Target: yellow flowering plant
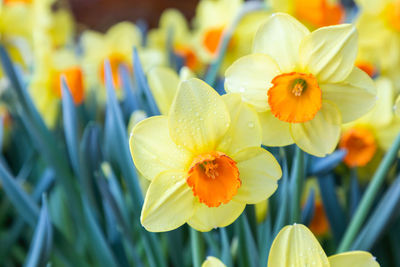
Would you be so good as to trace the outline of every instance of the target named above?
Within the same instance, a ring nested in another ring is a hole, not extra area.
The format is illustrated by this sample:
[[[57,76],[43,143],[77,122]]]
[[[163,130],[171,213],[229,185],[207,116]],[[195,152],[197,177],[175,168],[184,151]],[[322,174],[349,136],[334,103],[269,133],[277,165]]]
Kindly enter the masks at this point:
[[[357,52],[357,31],[352,25],[343,25],[324,27],[310,33],[308,29],[292,17],[282,13],[273,15],[258,31],[254,41],[253,54],[238,59],[226,72],[225,89],[229,92],[241,94],[243,101],[251,105],[257,110],[263,129],[263,144],[269,146],[282,146],[295,143],[302,149],[310,154],[322,157],[334,150],[339,140],[341,124],[357,119],[373,107],[376,93],[374,84],[369,76],[354,65]]]
[[[175,229],[186,222],[195,229],[202,231],[209,231],[216,227],[223,227],[229,225],[240,215],[247,204],[259,202],[269,197],[277,188],[277,181],[281,176],[281,170],[275,158],[268,152],[260,147],[261,141],[261,131],[255,111],[245,104],[241,104],[240,97],[234,94],[221,97],[210,87],[200,80],[193,78],[181,83],[178,89],[176,97],[167,116],[152,117],[141,122],[134,127],[130,140],[131,153],[137,169],[151,182],[146,195],[141,217],[142,224],[148,231],[167,231]],[[251,139],[242,138],[251,135]],[[149,146],[154,148],[149,151]]]

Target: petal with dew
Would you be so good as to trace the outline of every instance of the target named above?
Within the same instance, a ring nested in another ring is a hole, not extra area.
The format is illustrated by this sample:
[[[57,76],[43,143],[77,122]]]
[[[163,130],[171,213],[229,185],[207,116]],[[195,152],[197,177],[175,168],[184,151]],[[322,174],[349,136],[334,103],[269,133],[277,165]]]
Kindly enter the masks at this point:
[[[294,70],[298,63],[299,57],[299,47],[303,38],[309,34],[309,30],[305,26],[289,15],[284,13],[275,13],[268,19],[266,23],[261,26],[257,32],[254,41],[253,52],[266,54],[274,59],[279,66],[282,72],[290,72]]]
[[[364,72],[355,66],[351,73],[343,82],[337,83],[332,83],[320,84],[322,91],[322,98],[333,102],[338,108],[342,116],[343,124],[359,118],[367,113],[375,105],[376,99],[376,92],[375,85],[371,78]]]
[[[231,157],[237,162],[237,166],[239,170],[239,177],[241,181],[241,185],[233,199],[242,202],[250,204],[258,203],[266,199],[274,193],[277,188],[277,181],[282,177],[282,172],[279,164],[272,154],[260,147],[254,147],[250,148],[247,148],[239,152]]]
[[[226,132],[230,124],[230,119],[228,110],[224,102],[217,92],[203,81],[195,78],[190,79],[182,82],[179,87],[176,97],[170,109],[169,118],[169,126],[171,138],[176,143],[198,154],[205,152],[212,151],[216,145]]]
[[[155,232],[160,232],[173,230],[184,224],[193,214],[195,212],[196,200],[191,189],[186,182],[186,173],[177,171],[168,171],[160,174],[152,181],[147,191],[141,214],[141,223],[148,231]]]
[[[379,267],[380,265],[370,253],[363,251],[350,251],[352,252],[347,252],[338,254],[328,257],[329,263],[330,263],[330,267],[340,267],[344,266],[359,267]]]
[[[290,133],[290,124],[282,121],[275,117],[270,110],[259,114],[258,113],[262,129],[262,144],[268,146],[285,146],[294,143],[293,139]]]
[[[236,94],[229,94],[222,96],[222,98],[226,104],[230,114],[231,121],[230,126],[224,137],[221,140],[217,147],[217,150],[226,153],[227,155],[231,155],[245,148],[249,147],[260,146],[261,144],[261,128],[256,111],[241,101],[240,95]]]
[[[185,170],[188,165],[191,158],[191,154],[183,148],[176,145],[169,136],[168,119],[166,116],[155,116],[142,121],[135,126],[132,132],[129,143],[132,157],[137,168],[147,179],[151,180],[161,172],[169,170]]]
[[[227,92],[234,93],[240,93],[244,101],[255,107],[258,112],[266,111],[268,108],[268,98],[267,91],[272,86],[271,81],[275,76],[279,75],[280,71],[277,65],[269,56],[262,54],[251,54],[238,59],[225,71],[225,88]]]
[[[157,104],[160,110],[161,114],[168,115],[170,107],[173,101],[177,91],[179,83],[179,78],[176,72],[169,68],[165,67],[155,67],[150,70],[147,77],[148,79],[149,86]]]
[[[243,211],[246,205],[246,204],[238,202],[232,200],[226,204],[222,204],[218,207],[214,207],[210,208],[204,204],[198,204],[197,208],[193,216],[188,220],[188,224],[195,229],[199,231],[206,232],[218,227],[224,227],[229,225],[235,221],[240,215]]]
[[[326,255],[318,241],[309,229],[303,225],[299,224],[296,224],[292,226],[287,226],[282,229],[275,238],[271,247],[268,259],[268,266],[280,267],[295,266],[303,266],[326,267],[330,266]]]
[[[316,76],[320,83],[334,83],[342,81],[352,72],[357,54],[357,32],[355,27],[350,24],[343,24],[320,28],[304,38],[300,46],[300,62],[303,68]]]
[[[321,109],[312,120],[304,123],[295,123],[290,125],[290,131],[294,141],[300,148],[306,152],[315,156],[322,157],[333,152],[339,140],[341,128],[341,117],[338,108],[332,103],[323,100],[322,108]]]

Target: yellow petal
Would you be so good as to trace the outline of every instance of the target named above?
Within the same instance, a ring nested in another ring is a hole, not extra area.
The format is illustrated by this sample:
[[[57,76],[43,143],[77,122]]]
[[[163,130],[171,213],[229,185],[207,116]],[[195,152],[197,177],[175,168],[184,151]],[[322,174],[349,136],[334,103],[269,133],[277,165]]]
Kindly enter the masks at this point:
[[[155,116],[142,121],[135,126],[130,137],[130,146],[131,154],[137,168],[147,179],[151,180],[161,172],[169,170],[182,170],[186,169],[191,157],[188,151],[177,146],[170,138],[168,126],[168,118],[165,116]]]
[[[226,267],[226,265],[221,262],[218,258],[212,256],[208,256],[206,260],[203,263],[201,267]]]
[[[282,121],[276,118],[270,111],[267,111],[259,114],[258,113],[262,129],[262,144],[269,146],[285,146],[294,143],[293,139],[290,133],[290,124]]]
[[[195,212],[193,216],[188,220],[188,224],[196,230],[204,232],[212,230],[214,228],[227,226],[234,222],[240,215],[243,211],[245,207],[245,203],[240,203],[232,200],[226,204],[222,204],[218,207],[209,207],[204,204],[198,204]]]
[[[121,22],[116,24],[109,29],[106,34],[107,42],[110,47],[112,47],[122,54],[127,54],[131,55],[133,50],[133,46],[141,46],[141,33],[137,26],[130,22]]]
[[[240,93],[244,101],[255,107],[257,111],[261,112],[269,109],[267,91],[272,85],[271,83],[272,79],[280,73],[279,68],[273,60],[269,56],[262,54],[252,54],[243,57],[234,62],[225,72],[225,88],[227,92],[236,93]]]
[[[173,230],[184,224],[192,215],[195,212],[196,200],[191,189],[186,182],[186,172],[168,171],[160,174],[152,181],[147,191],[141,214],[141,223],[148,231],[155,232],[160,232]]]
[[[239,170],[239,177],[242,183],[237,193],[234,197],[234,200],[250,204],[254,204],[266,199],[274,193],[277,188],[277,181],[282,177],[282,172],[279,164],[272,154],[260,147],[253,147],[242,150],[231,157],[237,162],[237,166]]]
[[[253,108],[242,102],[240,96],[237,94],[227,94],[222,97],[228,109],[231,120],[230,126],[224,137],[223,137],[218,145],[217,150],[226,153],[227,155],[231,155],[245,148],[252,147],[256,147],[261,145],[261,129],[257,114]]]
[[[294,70],[298,62],[299,52],[299,48],[301,41],[309,32],[307,28],[295,19],[289,15],[284,13],[275,13],[269,18],[267,22],[260,27],[255,36],[254,43],[253,52],[266,54],[273,58],[279,66],[282,72],[289,72]]]
[[[173,35],[175,40],[181,40],[187,36],[188,32],[188,27],[187,22],[185,18],[182,13],[178,10],[176,9],[170,8],[163,11],[163,12],[160,18],[160,23],[159,21],[160,28],[162,28],[167,31],[172,30],[173,30]]]
[[[381,127],[378,128],[376,132],[376,138],[380,147],[385,150],[388,150],[391,146],[394,140],[400,132],[400,119],[396,118],[388,125]]]
[[[363,251],[354,251],[350,252],[342,253],[335,255],[331,256],[328,258],[330,265],[330,267],[341,267],[345,266],[358,267],[379,267],[380,265],[370,253]]]
[[[155,67],[150,70],[147,77],[148,79],[149,86],[157,104],[160,110],[161,114],[168,115],[169,110],[175,96],[179,83],[179,78],[176,72],[169,68],[165,67]]]
[[[323,157],[327,154],[332,153],[336,146],[339,140],[341,127],[341,119],[340,114],[336,106],[330,102],[324,101],[321,109],[312,120],[304,123],[299,123],[291,124],[290,127],[291,134],[295,143],[304,151],[315,156]]]
[[[393,108],[394,90],[392,82],[387,78],[381,75],[375,82],[377,91],[376,94],[376,104],[368,114],[360,120],[365,121],[372,122],[376,127],[387,125],[392,121],[393,117]]]
[[[318,267],[329,267],[329,263],[325,253],[317,240],[309,229],[303,225],[299,224],[294,224],[296,225],[284,227],[278,234],[271,247],[268,259],[268,266],[279,267],[286,267],[290,266],[297,267],[309,266]]]
[[[300,60],[303,67],[304,68],[316,76],[319,82],[326,82],[333,83],[342,81],[352,72],[357,53],[357,32],[354,26],[350,24],[343,24],[327,27],[323,27],[313,32],[303,40],[300,46]]]
[[[338,107],[342,116],[343,124],[359,118],[367,113],[375,105],[376,99],[376,92],[375,85],[371,78],[364,72],[355,66],[351,73],[343,82],[337,83],[332,83],[320,84],[323,93],[322,94],[323,99],[331,101]]]
[[[198,154],[211,151],[216,147],[216,145],[226,132],[229,127],[230,119],[226,105],[216,91],[204,82],[196,78],[192,78],[182,82],[179,87],[175,100],[171,107],[169,117],[169,125],[171,138],[176,143]]]

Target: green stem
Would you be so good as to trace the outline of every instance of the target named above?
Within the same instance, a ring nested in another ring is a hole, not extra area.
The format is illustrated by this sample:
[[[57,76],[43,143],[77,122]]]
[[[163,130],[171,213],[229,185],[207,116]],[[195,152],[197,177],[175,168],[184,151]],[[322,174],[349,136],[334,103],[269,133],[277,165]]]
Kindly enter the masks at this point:
[[[396,138],[391,147],[384,157],[382,161],[374,175],[366,191],[363,196],[361,201],[357,209],[349,226],[346,231],[337,251],[339,253],[346,251],[349,249],[355,237],[359,231],[361,226],[366,218],[369,212],[375,198],[382,185],[391,166],[397,155],[398,151],[400,147],[400,133]]]
[[[292,203],[291,212],[292,223],[299,223],[301,218],[300,214],[301,208],[300,201],[303,184],[304,176],[304,153],[300,148],[296,146],[295,158],[291,175],[291,184],[292,186],[291,191],[293,195]]]
[[[202,247],[202,242],[200,234],[201,233],[192,228],[190,228],[191,246],[192,251],[193,267],[200,267],[202,262],[203,257],[202,254],[203,254]]]

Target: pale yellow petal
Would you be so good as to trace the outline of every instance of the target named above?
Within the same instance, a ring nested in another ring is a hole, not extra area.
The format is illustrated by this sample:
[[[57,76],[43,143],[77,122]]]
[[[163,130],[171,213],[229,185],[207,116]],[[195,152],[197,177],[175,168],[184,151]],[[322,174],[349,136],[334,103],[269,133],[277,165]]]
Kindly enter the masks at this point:
[[[141,33],[138,27],[134,24],[130,22],[121,22],[116,24],[109,29],[106,34],[107,42],[108,46],[110,47],[118,53],[131,55],[133,50],[133,46],[141,46]]]
[[[309,32],[307,28],[295,19],[289,15],[284,13],[275,13],[269,18],[267,22],[260,27],[255,36],[254,43],[253,52],[266,54],[273,58],[277,63],[282,71],[283,72],[289,72],[294,70],[298,62],[299,56],[299,47],[303,38],[309,34]]]
[[[294,224],[296,225],[284,227],[278,234],[271,247],[268,259],[268,266],[279,267],[286,267],[290,266],[301,267],[305,266],[322,267],[328,267],[330,266],[326,255],[318,241],[309,229],[303,225],[299,224]]]
[[[357,32],[354,26],[350,24],[341,24],[343,25],[338,25],[323,27],[313,32],[303,40],[300,46],[300,59],[302,67],[316,76],[319,82],[326,82],[333,83],[342,81],[352,72],[357,53]]]
[[[261,145],[261,129],[258,117],[256,111],[243,102],[238,94],[227,94],[222,97],[229,111],[231,121],[230,126],[224,137],[221,140],[217,147],[217,150],[226,153],[227,155],[231,155],[245,148],[252,147],[256,147]]]
[[[394,113],[393,111],[394,99],[394,90],[392,82],[387,77],[381,76],[375,80],[376,88],[377,89],[376,96],[376,104],[367,115],[362,118],[362,121],[367,121],[371,123],[377,127],[387,125],[392,121]],[[366,103],[363,104],[366,105]]]
[[[337,83],[321,83],[320,86],[322,90],[322,95],[323,99],[331,101],[338,107],[342,116],[343,124],[359,118],[367,113],[375,105],[376,99],[376,90],[375,85],[371,78],[364,72],[355,66],[351,73],[343,82]]]
[[[293,139],[290,133],[290,124],[282,121],[276,118],[270,111],[265,111],[267,112],[258,113],[262,129],[262,143],[267,146],[284,146],[289,145],[294,143]]]
[[[201,267],[226,267],[226,265],[221,262],[223,261],[221,261],[217,258],[212,256],[208,256],[206,260],[203,263]]]
[[[330,265],[330,267],[341,267],[345,266],[358,267],[379,267],[380,265],[370,253],[363,251],[352,251],[350,252],[342,253],[331,256],[328,258]]]
[[[341,128],[341,120],[340,113],[336,106],[330,102],[324,101],[321,109],[312,120],[304,123],[296,123],[290,125],[291,134],[295,143],[304,151],[315,156],[322,157],[333,152],[339,140]]]
[[[282,177],[282,172],[279,164],[271,153],[260,147],[246,148],[231,157],[237,162],[237,166],[239,170],[239,177],[242,183],[233,199],[237,201],[250,204],[254,204],[266,199],[272,195],[277,188],[277,181]]]
[[[160,174],[152,181],[147,191],[141,214],[141,223],[148,231],[155,232],[160,232],[173,230],[184,224],[192,215],[195,212],[196,200],[191,189],[186,182],[186,172],[168,171]]]
[[[177,91],[179,83],[179,78],[176,72],[169,68],[165,67],[155,67],[150,70],[147,77],[148,79],[148,83],[154,98],[160,111],[164,115],[168,115],[170,107],[173,101]]]
[[[244,101],[255,107],[257,111],[261,112],[269,109],[267,91],[272,85],[271,83],[272,79],[280,73],[279,68],[275,62],[268,56],[263,54],[252,54],[238,59],[225,71],[225,88],[227,92],[236,93],[240,93]]]
[[[188,220],[188,224],[192,227],[199,231],[206,232],[218,227],[224,227],[229,225],[235,221],[240,215],[243,211],[246,205],[244,203],[240,203],[232,200],[226,204],[222,204],[218,207],[214,207],[210,208],[204,204],[198,204],[197,208],[193,216]]]
[[[142,121],[135,126],[133,130],[129,141],[131,153],[133,159],[136,167],[147,179],[151,180],[161,172],[169,170],[183,170],[187,168],[191,157],[188,151],[176,145],[170,138],[168,126],[168,118],[165,116],[155,116]]]
[[[175,143],[184,147],[197,154],[212,151],[226,132],[230,124],[230,117],[225,103],[215,90],[204,82],[196,78],[192,78],[182,82],[179,87],[176,97],[171,107],[169,115],[169,122],[170,134]]]

